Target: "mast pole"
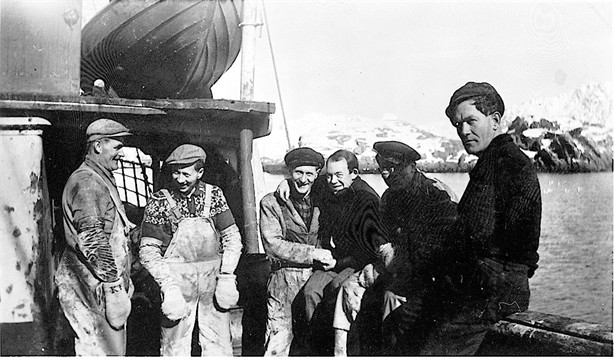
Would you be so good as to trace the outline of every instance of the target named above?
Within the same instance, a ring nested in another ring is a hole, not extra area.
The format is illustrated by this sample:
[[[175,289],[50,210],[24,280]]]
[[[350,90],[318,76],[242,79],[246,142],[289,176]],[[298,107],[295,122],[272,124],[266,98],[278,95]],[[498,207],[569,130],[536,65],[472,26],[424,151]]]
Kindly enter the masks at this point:
[[[246,253],[259,253],[258,231],[255,194],[254,177],[252,165],[253,145],[253,131],[249,123],[245,123],[243,128],[240,132],[240,164],[244,218],[245,238],[245,247]],[[255,55],[256,47],[256,27],[262,25],[257,23],[257,8],[255,0],[244,0],[243,5],[243,21],[240,25],[242,29],[241,62],[241,78],[240,99],[243,101],[253,101],[254,92]]]

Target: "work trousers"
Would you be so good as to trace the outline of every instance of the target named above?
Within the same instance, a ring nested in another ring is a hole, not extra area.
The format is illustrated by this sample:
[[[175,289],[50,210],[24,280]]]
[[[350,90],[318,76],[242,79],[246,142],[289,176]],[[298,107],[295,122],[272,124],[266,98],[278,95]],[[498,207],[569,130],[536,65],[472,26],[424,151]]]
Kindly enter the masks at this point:
[[[199,343],[202,349],[202,356],[232,356],[232,342],[230,330],[230,315],[228,311],[217,309],[214,303],[214,296],[216,285],[216,280],[219,269],[219,259],[206,262],[184,263],[170,263],[171,269],[176,281],[180,285],[182,292],[190,310],[190,314],[171,327],[162,327],[161,356],[191,356],[191,348],[192,332],[197,319],[199,326]]]
[[[267,321],[265,339],[265,356],[288,356],[294,335],[293,330],[295,319],[292,314],[292,305],[299,291],[311,276],[312,272],[312,268],[281,268],[271,273],[269,279],[267,287]]]
[[[316,270],[309,279],[295,301],[295,307],[298,305],[301,312],[296,314],[300,318],[304,317],[305,323],[299,323],[300,328],[306,327],[306,332],[301,337],[302,343],[298,346],[304,351],[304,355],[312,355],[321,356],[332,355],[334,347],[334,339],[332,326],[334,309],[337,293],[342,283],[350,277],[356,271],[352,268],[347,268],[338,273],[331,271]]]

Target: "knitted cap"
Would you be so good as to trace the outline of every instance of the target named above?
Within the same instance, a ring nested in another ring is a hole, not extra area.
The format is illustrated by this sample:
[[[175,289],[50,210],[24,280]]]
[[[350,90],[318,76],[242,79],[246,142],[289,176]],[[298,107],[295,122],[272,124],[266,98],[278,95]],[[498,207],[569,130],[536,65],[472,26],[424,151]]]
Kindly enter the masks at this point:
[[[451,119],[454,115],[454,111],[456,110],[456,106],[462,102],[479,96],[488,96],[493,98],[497,104],[497,110],[502,117],[505,109],[503,100],[494,87],[488,83],[484,82],[480,83],[472,82],[468,82],[460,88],[455,91],[452,96],[449,104],[445,111],[447,117]]]
[[[314,150],[308,147],[302,147],[291,150],[283,157],[287,167],[291,169],[301,166],[314,166],[318,169],[322,168],[324,164],[324,159],[322,155]]]

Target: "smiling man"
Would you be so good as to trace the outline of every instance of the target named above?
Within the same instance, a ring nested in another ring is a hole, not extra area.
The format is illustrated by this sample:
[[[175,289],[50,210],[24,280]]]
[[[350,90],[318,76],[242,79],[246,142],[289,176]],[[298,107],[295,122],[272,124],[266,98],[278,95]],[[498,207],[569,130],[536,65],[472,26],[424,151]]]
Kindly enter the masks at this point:
[[[284,199],[276,192],[267,194],[261,201],[260,229],[264,248],[267,255],[273,262],[267,288],[267,322],[265,340],[265,356],[289,356],[293,336],[292,304],[297,294],[312,274],[312,268],[315,264],[332,260],[330,250],[322,249],[318,237],[320,210],[312,195],[312,187],[324,163],[323,155],[310,148],[304,147],[291,150],[283,158],[290,173],[289,199]]]
[[[163,295],[162,310],[167,320],[163,321],[161,344],[161,355],[166,356],[190,356],[192,333],[195,321],[199,322],[199,340],[203,356],[232,356],[229,309],[237,303],[239,295],[237,290],[234,272],[237,266],[242,246],[239,231],[221,189],[201,181],[205,168],[206,153],[202,148],[188,143],[176,148],[165,161],[165,166],[170,166],[173,188],[161,190],[153,194],[145,209],[140,247],[140,260],[159,285]]]
[[[86,128],[87,150],[84,162],[69,178],[62,196],[63,220],[67,246],[55,275],[59,300],[65,315],[76,333],[75,352],[77,356],[87,356],[126,355],[126,335],[125,324],[131,309],[130,259],[127,234],[134,225],[128,221],[118,193],[112,171],[118,169],[118,161],[124,156],[123,149],[125,137],[131,135],[130,131],[120,123],[109,119],[98,119]]]

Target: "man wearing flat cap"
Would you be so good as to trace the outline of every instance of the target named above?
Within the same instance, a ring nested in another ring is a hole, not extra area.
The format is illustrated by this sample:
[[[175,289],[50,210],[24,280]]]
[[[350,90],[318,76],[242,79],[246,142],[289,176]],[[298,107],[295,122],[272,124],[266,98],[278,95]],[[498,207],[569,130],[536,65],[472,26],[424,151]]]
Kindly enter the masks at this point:
[[[118,162],[124,155],[122,148],[125,137],[131,135],[130,131],[120,123],[109,119],[98,119],[86,128],[87,146],[84,162],[70,176],[63,192],[62,198],[63,220],[66,239],[68,245],[62,256],[55,278],[60,305],[76,334],[75,353],[80,356],[126,355],[126,321],[131,309],[130,298],[133,288],[130,278],[130,262],[128,233],[134,226],[127,218],[117,190],[112,171],[118,169]]]
[[[365,270],[345,282],[338,297],[335,318],[335,328],[348,331],[352,328],[357,329],[359,336],[373,338],[379,334],[371,332],[362,326],[364,313],[349,315],[348,311],[359,312],[361,308],[375,306],[378,312],[384,299],[384,312],[380,319],[404,302],[412,301],[419,304],[412,308],[416,317],[423,315],[423,302],[428,302],[433,280],[438,274],[437,251],[447,232],[456,219],[456,205],[453,201],[456,197],[449,187],[437,180],[428,178],[416,168],[416,161],[420,159],[420,154],[408,145],[397,141],[383,141],[374,143],[373,147],[380,172],[385,182],[390,187],[383,193],[380,203],[380,210],[383,226],[386,230],[386,237],[389,242],[380,248],[380,252],[385,253],[383,260],[384,269],[377,265],[371,280],[367,280]],[[362,297],[365,293],[375,297],[371,303],[362,303]],[[375,352],[361,353],[361,355],[379,354]],[[361,344],[365,342],[364,338],[358,338]],[[338,340],[335,346],[344,346]],[[352,326],[355,317],[357,321],[356,326]],[[342,308],[346,315],[339,315]],[[369,290],[374,286],[381,288]],[[381,277],[377,277],[381,273],[386,273]],[[416,328],[419,334],[421,328]]]
[[[162,312],[165,317],[162,323],[161,356],[190,356],[192,333],[196,319],[199,324],[199,340],[203,356],[232,356],[229,309],[237,303],[239,296],[234,273],[241,253],[241,237],[224,195],[219,187],[201,181],[205,168],[206,153],[200,146],[185,144],[176,148],[163,164],[170,167],[173,188],[163,189],[153,194],[145,209],[143,221],[140,248],[140,258],[142,263],[159,285],[162,293]]]
[[[272,268],[267,287],[267,321],[265,339],[265,356],[289,356],[293,336],[292,304],[297,294],[311,275],[313,266],[319,262],[331,260],[332,256],[330,250],[322,249],[318,236],[320,209],[313,199],[312,187],[324,163],[323,155],[307,147],[295,148],[287,153],[284,159],[290,175],[290,191],[289,198],[285,200],[276,192],[270,193],[263,197],[260,206],[260,230],[264,248],[267,255],[272,261]]]
[[[451,286],[442,296],[439,323],[430,334],[420,354],[429,355],[471,355],[477,353],[488,330],[500,319],[514,312],[524,311],[528,308],[530,293],[528,280],[537,268],[541,215],[541,192],[535,169],[531,161],[514,143],[511,137],[504,133],[502,118],[505,107],[501,97],[492,85],[485,83],[469,82],[453,93],[445,112],[454,127],[467,152],[479,157],[475,167],[471,170],[469,183],[458,205],[459,218],[452,229],[450,245],[443,248],[448,253],[440,265],[448,274]],[[389,315],[398,323],[402,323],[402,311]],[[401,332],[397,331],[400,340],[404,340]]]

